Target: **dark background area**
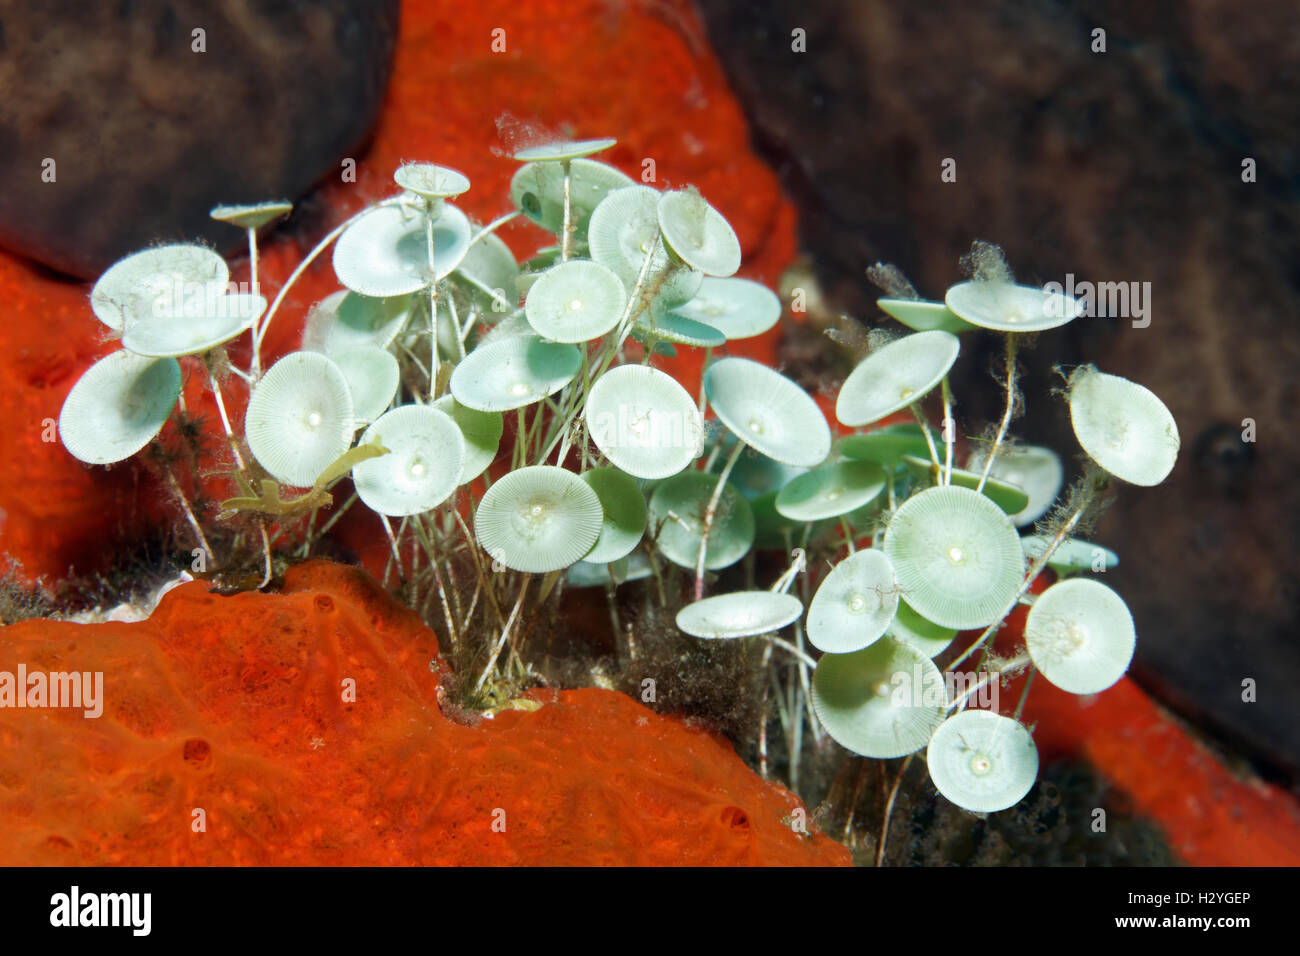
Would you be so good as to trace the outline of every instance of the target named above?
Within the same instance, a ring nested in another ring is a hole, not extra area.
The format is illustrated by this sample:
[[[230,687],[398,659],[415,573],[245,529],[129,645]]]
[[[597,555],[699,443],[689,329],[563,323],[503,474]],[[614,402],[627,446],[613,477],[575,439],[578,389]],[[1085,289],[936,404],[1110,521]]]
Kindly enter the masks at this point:
[[[1124,487],[1093,536],[1122,557],[1107,578],[1133,609],[1139,637],[1133,675],[1157,697],[1223,745],[1252,759],[1264,774],[1294,786],[1300,781],[1300,521],[1297,360],[1300,356],[1300,173],[1295,128],[1300,92],[1300,32],[1295,5],[1275,0],[1144,0],[888,2],[884,0],[698,0],[715,48],[750,116],[756,146],[777,168],[800,213],[801,239],[831,306],[873,325],[886,324],[864,270],[879,259],[898,264],[927,299],[961,278],[956,262],[977,237],[1001,244],[1020,282],[1151,282],[1150,327],[1117,318],[1085,318],[1042,336],[1024,360],[1027,413],[1013,428],[1026,441],[1077,452],[1064,403],[1046,392],[1059,382],[1050,367],[1088,362],[1151,387],[1174,412],[1183,439],[1179,462],[1169,480],[1155,489]],[[1001,396],[986,377],[1000,343],[993,333],[971,333],[954,374],[959,420],[978,425],[999,415]],[[941,182],[941,163],[955,158],[957,182]],[[1258,702],[1242,702],[1242,681],[1258,683]],[[791,49],[794,29],[806,32],[806,53]],[[1257,442],[1241,440],[1246,418],[1256,422]],[[1242,182],[1246,158],[1255,160],[1256,182]],[[1105,53],[1091,50],[1097,28],[1105,31]]]

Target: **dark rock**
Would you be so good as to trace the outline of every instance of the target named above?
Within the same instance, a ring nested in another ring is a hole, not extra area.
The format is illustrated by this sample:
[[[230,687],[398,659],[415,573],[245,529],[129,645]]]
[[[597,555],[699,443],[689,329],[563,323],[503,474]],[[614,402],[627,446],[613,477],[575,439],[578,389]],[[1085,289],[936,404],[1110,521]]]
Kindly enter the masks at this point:
[[[1062,402],[1042,397],[1058,380],[1049,367],[1086,361],[1149,386],[1169,405],[1179,423],[1184,448],[1172,477],[1158,489],[1123,488],[1094,536],[1121,554],[1121,565],[1107,577],[1131,605],[1140,631],[1135,676],[1183,713],[1293,781],[1300,779],[1300,560],[1300,445],[1295,434],[1300,350],[1300,169],[1293,104],[1300,101],[1300,41],[1293,6],[1281,0],[1129,3],[1119,0],[901,3],[870,0],[701,1],[713,41],[755,125],[755,138],[800,204],[802,235],[831,303],[874,324],[883,322],[863,270],[878,259],[899,263],[924,295],[937,296],[959,277],[956,262],[976,237],[1001,243],[1020,281],[1151,282],[1152,308],[1147,329],[1120,318],[1086,318],[1042,337],[1025,359],[1028,412],[1015,431],[1072,454],[1077,449]],[[954,377],[962,418],[977,427],[997,416],[1001,397],[985,376],[999,342],[988,334],[969,340]],[[1242,702],[1242,680],[1258,681],[1258,702]],[[957,182],[940,181],[941,162],[956,159]],[[806,29],[807,53],[792,52],[793,29]],[[1095,28],[1106,30],[1106,53],[1091,52]],[[1246,418],[1256,423],[1257,443],[1241,441]],[[1242,182],[1246,158],[1255,162],[1256,182]]]
[[[0,23],[0,159],[6,182],[0,194],[0,242],[53,268],[82,277],[94,277],[119,257],[161,239],[206,239],[231,249],[242,241],[236,229],[207,219],[212,205],[298,197],[362,143],[383,99],[397,32],[399,0],[206,0],[118,0],[96,3],[50,0],[37,4],[7,4]],[[42,181],[46,159],[53,159],[55,182]],[[196,52],[196,30],[202,30],[203,52]]]

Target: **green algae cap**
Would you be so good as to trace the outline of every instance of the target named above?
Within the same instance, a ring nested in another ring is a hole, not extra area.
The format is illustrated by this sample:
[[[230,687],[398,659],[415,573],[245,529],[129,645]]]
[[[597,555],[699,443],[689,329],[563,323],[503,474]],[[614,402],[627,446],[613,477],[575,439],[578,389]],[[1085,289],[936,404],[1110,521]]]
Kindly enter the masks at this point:
[[[94,285],[90,299],[91,309],[98,319],[109,328],[119,331],[132,321],[153,319],[165,315],[183,315],[187,301],[196,296],[207,298],[209,286],[224,291],[229,279],[229,273],[224,259],[210,248],[193,244],[171,244],[143,250],[120,259],[106,270]]]
[[[966,710],[949,717],[935,732],[927,748],[926,761],[935,788],[951,802],[971,812],[988,813],[1003,810],[1015,805],[1026,796],[1036,780],[1039,762],[1037,749],[1028,730],[1016,720],[985,710]]]
[[[1056,499],[1064,483],[1064,468],[1059,456],[1050,448],[1026,445],[1001,450],[990,471],[990,477],[1018,489],[1022,489],[1028,500],[1023,508],[1009,513],[1017,526],[1031,524],[1047,512]],[[982,473],[986,458],[982,452],[977,451],[968,461],[968,471]]]
[[[361,438],[361,445],[377,443],[388,450],[387,454],[359,462],[352,471],[357,496],[372,510],[387,516],[405,516],[423,513],[436,507],[449,497],[459,482],[465,446],[459,430],[448,415],[429,406],[405,405],[386,412],[368,428]]]
[[[832,738],[854,754],[881,759],[901,757],[925,747],[936,728],[944,721],[948,702],[943,675],[928,657],[911,647],[885,637],[861,650],[845,654],[826,654],[819,660],[812,683],[812,700],[815,713]]]
[[[1037,332],[1059,327],[1079,317],[1082,312],[1080,302],[1062,293],[1052,293],[1036,287],[1019,285],[1004,280],[986,279],[963,282],[949,288],[945,297],[945,304],[955,315],[969,323],[987,329],[1006,332]]]
[[[792,595],[765,591],[742,591],[705,598],[683,607],[675,618],[679,629],[692,636],[703,639],[734,639],[777,631],[795,621],[804,611],[800,601]]]
[[[877,306],[884,312],[915,331],[928,331],[939,330],[951,333],[959,333],[971,330],[977,327],[957,316],[942,302],[885,297],[877,300]]]
[[[1079,539],[1067,539],[1052,553],[1047,565],[1061,575],[1086,570],[1103,572],[1117,566],[1119,559],[1114,552],[1099,545]],[[1028,560],[1035,561],[1048,549],[1051,539],[1040,535],[1026,535],[1021,538],[1022,546]]]
[[[1008,517],[990,499],[967,488],[949,486],[926,489],[909,497],[894,513],[884,535],[884,550],[893,563],[904,599],[924,617],[942,626],[963,629],[983,627],[993,623],[1009,605],[1023,583],[1025,561],[1019,538]]]
[[[866,433],[850,435],[840,439],[837,445],[840,454],[851,459],[875,462],[891,468],[898,465],[905,454],[928,458],[929,445],[919,425],[911,423],[905,423],[886,426]],[[937,449],[943,445],[941,434],[931,431],[931,437]]]
[[[576,377],[581,366],[581,352],[573,345],[548,342],[534,335],[513,335],[480,344],[456,366],[450,381],[450,390],[460,404],[481,411],[503,411],[530,405],[565,387]]]
[[[596,445],[609,461],[630,475],[645,479],[665,478],[682,471],[699,455],[703,436],[703,421],[693,399],[678,382],[666,373],[646,366],[626,365],[613,368],[601,375],[591,387],[584,414],[588,432]]]
[[[484,412],[469,408],[456,401],[453,395],[447,394],[432,403],[432,407],[447,414],[457,425],[464,441],[464,456],[458,484],[464,484],[476,478],[488,468],[496,457],[504,429],[503,416],[497,412]]]
[[[309,311],[302,341],[302,348],[333,354],[365,346],[389,348],[410,318],[411,296],[372,297],[345,290],[340,290],[324,298]]]
[[[399,367],[395,358],[386,350],[372,346],[362,346],[347,351],[331,354],[332,358],[345,375],[353,398],[354,414],[359,422],[372,422],[384,413],[396,395],[399,383]]]
[[[771,329],[779,321],[782,310],[780,299],[775,293],[760,283],[741,278],[705,276],[696,295],[687,302],[673,307],[672,312],[677,315],[716,328],[729,340],[743,339],[763,334]]]
[[[613,467],[589,469],[580,476],[597,494],[604,514],[601,532],[593,548],[583,559],[587,563],[606,564],[616,561],[630,554],[642,540],[647,524],[647,508],[645,498],[633,477]]]
[[[394,180],[399,187],[426,199],[443,199],[460,195],[470,189],[470,180],[462,173],[453,169],[429,163],[410,163],[400,166],[394,173]]]
[[[718,329],[705,323],[696,321],[673,312],[656,310],[651,318],[639,317],[635,325],[635,330],[640,333],[639,338],[651,340],[655,339],[688,346],[713,348],[721,346],[726,343],[726,336]]]
[[[530,162],[521,167],[511,179],[510,194],[512,203],[534,223],[550,232],[557,233],[563,228],[564,175],[560,162]],[[606,195],[615,190],[635,185],[632,179],[612,166],[593,160],[578,158],[570,162],[570,198],[572,219],[580,230]]]
[[[821,583],[809,607],[807,623],[808,638],[821,651],[840,654],[853,652],[869,646],[884,635],[898,608],[899,594],[892,564],[882,551],[864,548],[839,562]]]
[[[709,401],[720,419],[738,438],[768,457],[796,467],[812,467],[821,463],[828,455],[831,443],[829,427],[817,404],[793,381],[759,362],[744,358],[728,357],[714,362],[705,372],[705,388]]]
[[[97,361],[83,374],[66,397],[59,418],[58,433],[65,448],[76,458],[89,464],[110,464],[130,458],[157,436],[174,408],[181,388],[181,372],[175,358],[152,359],[119,349]]]
[[[653,573],[650,563],[643,550],[638,549],[621,559],[604,564],[585,561],[578,561],[571,566],[566,573],[566,584],[570,587],[578,588],[595,587],[614,587],[625,582],[640,580],[650,577]]]
[[[663,480],[654,490],[649,503],[650,533],[657,533],[656,546],[664,556],[682,568],[695,569],[705,513],[716,484],[716,477],[698,471],[686,471]],[[730,566],[740,560],[752,546],[755,534],[754,518],[749,503],[728,482],[723,488],[708,539],[704,567],[710,571]]]
[[[525,302],[525,311],[528,322],[537,333],[547,339],[565,343],[579,343],[598,338],[613,329],[622,317],[627,305],[627,295],[620,277],[610,269],[591,260],[573,259],[555,265],[541,274],[529,289]]]
[[[429,273],[426,217],[397,206],[382,206],[364,214],[345,230],[334,246],[333,267],[340,282],[355,293],[375,297],[387,297],[408,294],[421,290],[455,270],[467,252],[472,230],[465,213],[445,203],[433,224],[434,276]]]
[[[355,429],[354,407],[346,376],[333,360],[319,353],[300,351],[285,355],[271,367],[252,390],[245,419],[245,433],[250,450],[265,470],[284,485],[310,487],[320,474],[349,449]]]
[[[1106,471],[1131,484],[1148,487],[1160,484],[1173,469],[1180,446],[1180,438],[1175,420],[1169,410],[1154,393],[1137,383],[1084,366],[1076,370],[1070,378],[1069,404],[1073,429],[1083,450]]]
[[[1023,511],[1029,506],[1030,500],[1029,495],[1021,488],[1000,479],[989,477],[984,483],[983,494],[995,503],[1009,516],[1014,516]],[[928,453],[926,458],[909,455],[902,456],[901,463],[915,476],[923,480],[934,478],[934,464],[928,457]],[[979,486],[981,476],[979,472],[953,468],[951,472],[951,486],[975,489]],[[942,467],[942,473],[947,474],[947,469]]]
[[[617,144],[617,138],[594,138],[580,141],[560,141],[529,147],[515,152],[512,157],[519,162],[557,162],[585,157],[608,149]]]
[[[898,641],[910,645],[931,658],[935,658],[950,646],[957,633],[956,628],[945,628],[925,619],[900,598],[896,615],[887,628],[887,633]]]
[[[122,346],[137,354],[149,357],[176,357],[203,353],[237,337],[252,326],[267,308],[267,302],[261,295],[241,294],[215,294],[203,302],[191,302],[191,306],[201,310],[199,314],[135,320],[127,323],[122,336]]]
[[[475,529],[480,545],[493,560],[514,570],[532,573],[545,573],[566,568],[583,558],[597,541],[603,526],[603,511],[597,493],[577,475],[556,466],[534,465],[510,472],[491,485],[480,502],[475,517]]]
[[[294,205],[287,201],[270,201],[248,205],[217,205],[208,212],[212,219],[246,229],[256,229],[291,212]]]
[[[1114,684],[1126,672],[1134,652],[1136,637],[1132,616],[1125,602],[1112,589],[1091,578],[1073,578],[1055,583],[1035,599],[1026,618],[1024,633],[1028,651],[1035,665],[1049,682],[1065,691],[1076,694],[1096,694]]]
[[[731,276],[740,267],[742,254],[738,238],[726,219],[695,190],[690,188],[663,193],[658,200],[658,222],[665,243],[678,258],[692,268],[705,274],[720,277]]]
[[[836,416],[845,425],[855,427],[873,423],[918,401],[941,382],[957,358],[960,348],[959,339],[948,331],[917,332],[895,340],[868,355],[845,380],[836,402]]]
[[[822,465],[789,481],[779,492],[775,501],[775,507],[784,517],[803,522],[817,521],[845,515],[870,503],[880,495],[885,486],[885,473],[877,464],[861,461],[842,461]]]

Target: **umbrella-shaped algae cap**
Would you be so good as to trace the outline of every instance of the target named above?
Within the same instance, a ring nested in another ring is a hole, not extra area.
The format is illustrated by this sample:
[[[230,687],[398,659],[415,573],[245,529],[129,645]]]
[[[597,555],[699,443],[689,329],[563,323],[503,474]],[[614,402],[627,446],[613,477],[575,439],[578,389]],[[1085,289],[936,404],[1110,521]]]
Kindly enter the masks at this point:
[[[616,468],[604,467],[587,470],[580,477],[597,493],[604,515],[600,535],[592,549],[583,559],[587,563],[606,564],[621,559],[633,551],[642,539],[647,523],[647,510],[645,498],[634,478]]]
[[[255,204],[237,205],[219,205],[212,208],[209,213],[211,218],[243,229],[256,229],[291,212],[293,207],[292,203],[285,201],[270,201]]]
[[[884,551],[892,561],[905,600],[925,618],[945,627],[963,629],[983,627],[993,623],[1008,608],[1023,582],[1025,563],[1021,543],[1010,520],[993,501],[970,489],[948,486],[927,489],[911,496],[895,511],[885,532]]]
[[[352,473],[357,494],[366,505],[378,513],[390,516],[406,516],[430,511],[447,499],[458,485],[464,456],[464,444],[460,431],[448,415],[430,406],[405,405],[386,412],[367,429],[360,441],[361,445],[376,443],[388,450],[387,454],[365,460],[354,466]]]
[[[656,245],[659,235],[658,203],[661,194],[648,186],[629,185],[609,192],[592,213],[587,232],[591,258],[617,272],[629,292],[634,288],[647,256],[654,250],[647,276],[658,276],[670,264],[662,244]],[[700,288],[704,277],[702,272],[689,268],[679,268],[658,288],[657,301],[669,306],[686,302],[695,296]]]
[[[925,619],[909,606],[906,602],[900,599],[896,615],[887,628],[887,633],[898,641],[910,645],[931,658],[935,658],[950,646],[957,633],[956,628],[945,628]]]
[[[650,534],[657,534],[656,543],[661,553],[679,567],[695,569],[707,505],[716,486],[717,477],[695,471],[686,471],[666,479],[655,488],[649,503]],[[755,535],[755,522],[750,504],[728,482],[723,489],[708,538],[704,567],[709,570],[721,569],[739,561],[752,546]]]
[[[92,464],[111,464],[131,457],[157,436],[175,406],[181,387],[181,371],[174,358],[153,359],[142,357],[125,350],[118,350],[99,360],[86,371],[70,391],[62,407],[58,425],[59,436],[67,451],[81,461]]]
[[[705,373],[705,388],[709,400],[721,421],[745,443],[773,459],[793,466],[812,467],[821,463],[829,453],[831,442],[829,427],[818,406],[795,382],[758,362],[746,358],[728,357],[713,363]]]
[[[1063,541],[1052,553],[1048,560],[1048,566],[1062,576],[1085,570],[1103,572],[1116,566],[1120,560],[1114,552],[1097,544],[1073,538]],[[1033,563],[1048,549],[1051,539],[1038,535],[1026,535],[1020,539],[1027,559]]]
[[[136,354],[152,357],[174,357],[204,353],[236,337],[251,327],[267,308],[267,301],[261,295],[217,293],[215,287],[209,287],[214,294],[201,301],[191,299],[185,315],[160,317],[129,321],[123,332],[122,345]]]
[[[704,639],[732,639],[777,631],[796,620],[804,611],[800,601],[792,595],[767,591],[742,591],[705,598],[683,607],[675,618],[679,629],[692,636]]]
[[[1069,402],[1073,429],[1082,448],[1102,468],[1124,481],[1141,486],[1159,485],[1174,467],[1181,441],[1176,423],[1168,409],[1154,393],[1142,386],[1124,378],[1103,373],[1090,366],[1082,366],[1072,374],[1069,384]]]
[[[911,334],[890,343],[868,355],[845,380],[836,402],[836,416],[843,424],[854,427],[873,423],[920,400],[946,376],[960,350],[959,339],[949,332],[938,330]]]
[[[519,266],[509,246],[495,232],[476,235],[454,276],[464,280],[483,309],[485,317],[490,320],[514,307],[516,302],[515,283],[520,274]]]
[[[504,336],[479,345],[457,365],[450,381],[450,390],[460,404],[481,411],[503,411],[524,407],[560,390],[573,380],[581,366],[581,353],[575,345],[547,342],[533,334]]]
[[[954,333],[968,331],[976,327],[955,315],[944,303],[915,299],[885,297],[877,300],[877,304],[880,309],[903,324],[919,332],[938,330]]]
[[[470,187],[470,180],[463,173],[450,168],[428,163],[409,163],[401,166],[394,172],[394,180],[398,186],[425,199],[436,200],[457,196],[467,191]]]
[[[579,343],[600,337],[618,325],[627,304],[627,296],[620,277],[608,268],[590,260],[572,259],[555,265],[541,274],[529,289],[525,302],[525,313],[529,323],[537,333],[547,339],[567,343]]]
[[[1107,586],[1090,578],[1073,578],[1055,583],[1036,598],[1027,615],[1024,632],[1028,651],[1035,665],[1049,682],[1065,691],[1076,694],[1094,694],[1111,687],[1125,673],[1133,655],[1136,639],[1131,613],[1122,598]]]
[[[724,334],[727,339],[742,339],[762,334],[775,326],[780,317],[782,309],[780,300],[775,293],[760,283],[748,279],[705,276],[694,298],[672,308],[674,314],[714,327]]]
[[[838,517],[863,507],[878,497],[885,487],[885,473],[878,465],[863,461],[843,461],[822,465],[789,481],[779,492],[774,505],[781,515],[796,521],[809,522]]]
[[[450,393],[436,400],[431,406],[448,415],[457,425],[464,440],[464,456],[458,484],[464,484],[477,477],[490,466],[497,454],[504,429],[503,416],[497,412],[484,412],[461,405]]]
[[[309,312],[302,343],[304,349],[317,350],[332,354],[364,346],[386,348],[395,340],[410,317],[411,299],[409,295],[386,297],[370,297],[341,289],[321,300]]]
[[[839,441],[838,449],[845,457],[857,460],[870,461],[892,468],[896,467],[905,455],[928,457],[930,447],[919,425],[912,423],[905,423],[886,426],[869,432],[846,436]],[[942,445],[942,435],[932,431],[931,438],[936,447]]]
[[[265,470],[284,485],[310,487],[322,472],[349,448],[355,430],[354,407],[346,376],[334,361],[319,353],[300,351],[286,355],[272,366],[253,389],[246,412],[245,431],[250,450]]]
[[[656,340],[696,347],[716,348],[726,343],[726,337],[718,328],[655,306],[647,316],[644,312],[634,325],[633,334],[640,342]]]
[[[558,141],[530,147],[516,151],[512,156],[517,162],[557,162],[585,157],[609,149],[617,143],[616,138],[595,138],[578,141]]]
[[[609,461],[628,474],[645,479],[665,478],[682,471],[699,455],[703,436],[703,421],[694,402],[682,386],[666,373],[646,366],[626,365],[613,368],[601,375],[591,388],[585,411],[585,420],[592,440]]]
[[[332,358],[345,375],[353,400],[354,414],[359,422],[371,422],[384,413],[396,394],[399,383],[399,366],[392,354],[383,349],[372,346],[362,346],[347,351],[331,354]]]
[[[728,480],[744,497],[752,502],[760,497],[771,496],[774,504],[775,495],[794,478],[807,473],[807,469],[793,466],[777,461],[749,447],[737,458]],[[723,453],[733,450],[738,439],[729,432],[723,432]],[[720,473],[724,465],[721,454],[713,464],[714,473]]]
[[[373,297],[385,297],[409,294],[425,288],[435,279],[441,279],[453,271],[465,256],[472,232],[468,218],[454,206],[444,204],[433,225],[434,263],[436,277],[430,275],[425,217],[423,213],[412,213],[398,206],[381,206],[361,216],[340,235],[333,252],[333,267],[340,282],[354,292]]]
[[[562,229],[564,212],[564,174],[559,161],[529,162],[517,171],[511,181],[510,193],[513,204],[536,224],[551,232],[558,232]],[[634,185],[634,181],[616,168],[594,160],[578,158],[570,162],[570,198],[573,220],[580,230],[593,211],[609,192]]]
[[[1008,516],[1014,516],[1028,507],[1030,502],[1029,496],[1022,488],[999,479],[990,477],[984,481],[982,493],[997,504]],[[906,454],[899,460],[912,474],[923,481],[934,479],[936,475],[934,462],[927,456],[923,458]],[[953,468],[950,472],[951,486],[977,489],[981,481],[981,472]],[[942,474],[949,474],[944,468]]]
[[[90,304],[95,316],[112,330],[122,330],[129,322],[184,314],[186,303],[196,297],[207,298],[209,286],[224,291],[230,276],[223,258],[208,247],[192,244],[173,244],[147,249],[124,257],[103,273],[92,289]]]
[[[603,512],[598,495],[589,485],[572,472],[554,466],[538,465],[518,469],[505,475],[487,490],[476,512],[475,527],[480,545],[492,559],[514,570],[533,573],[545,573],[566,568],[584,557],[596,542],[602,530]]]
[[[682,262],[707,275],[722,277],[731,276],[740,266],[742,257],[740,243],[734,231],[726,219],[693,188],[664,192],[658,200],[658,222],[665,243]]]
[[[904,756],[923,748],[945,717],[948,700],[943,676],[931,660],[914,648],[890,639],[882,639],[859,651],[846,654],[826,654],[819,660],[812,683],[812,701],[816,714],[832,738],[847,749],[859,755],[881,759]]]
[[[568,586],[577,588],[594,587],[611,587],[630,581],[645,579],[653,575],[653,570],[643,550],[638,549],[621,559],[605,564],[594,563],[583,560],[575,563],[567,571],[565,577]]]
[[[809,606],[807,629],[810,641],[821,651],[838,654],[850,653],[871,645],[884,635],[898,608],[899,595],[892,564],[880,550],[866,549],[856,552],[838,563],[822,582]]]
[[[928,746],[926,757],[929,772],[937,790],[951,802],[971,812],[988,813],[1006,809],[1018,803],[1029,791],[1036,780],[1039,762],[1037,750],[1029,731],[1016,720],[985,710],[965,710],[950,717],[935,732]]]
[[[1039,446],[1018,446],[1000,451],[989,473],[991,479],[998,479],[1024,491],[1028,500],[1023,508],[1010,514],[1017,527],[1031,524],[1047,512],[1056,499],[1064,482],[1064,469],[1059,456],[1050,448]],[[968,470],[982,474],[986,458],[983,451],[976,451],[968,461]]]
[[[955,285],[947,291],[945,302],[951,312],[972,325],[1003,332],[1037,332],[1059,327],[1079,317],[1082,312],[1080,302],[1062,293],[1053,293],[1037,287],[1019,285],[996,279],[976,279]]]

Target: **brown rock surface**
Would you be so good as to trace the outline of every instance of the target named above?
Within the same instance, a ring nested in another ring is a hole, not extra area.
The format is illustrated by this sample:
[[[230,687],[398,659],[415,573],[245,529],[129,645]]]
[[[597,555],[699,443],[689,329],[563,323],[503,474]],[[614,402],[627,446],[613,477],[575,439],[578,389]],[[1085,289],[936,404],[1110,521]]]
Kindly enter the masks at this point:
[[[0,243],[61,271],[91,279],[122,255],[163,239],[208,239],[231,249],[239,244],[238,232],[208,219],[208,209],[219,203],[256,202],[272,197],[295,199],[364,140],[383,99],[397,30],[398,0],[322,0],[309,4],[270,3],[263,0],[120,0],[99,3],[47,0],[41,3],[6,4],[0,20],[0,159],[7,186],[0,193]],[[54,160],[52,183],[43,179],[46,160]]]

